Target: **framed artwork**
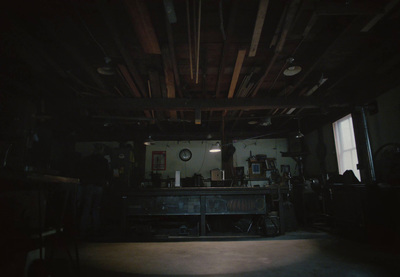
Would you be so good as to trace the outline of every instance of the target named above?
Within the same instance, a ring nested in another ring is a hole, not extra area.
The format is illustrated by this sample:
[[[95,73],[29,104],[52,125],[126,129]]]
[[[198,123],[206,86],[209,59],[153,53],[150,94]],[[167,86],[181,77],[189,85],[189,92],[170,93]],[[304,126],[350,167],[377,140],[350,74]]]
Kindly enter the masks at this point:
[[[252,166],[252,173],[255,174],[261,174],[261,167],[259,163],[253,163]]]
[[[152,171],[161,171],[166,170],[166,151],[152,151]]]

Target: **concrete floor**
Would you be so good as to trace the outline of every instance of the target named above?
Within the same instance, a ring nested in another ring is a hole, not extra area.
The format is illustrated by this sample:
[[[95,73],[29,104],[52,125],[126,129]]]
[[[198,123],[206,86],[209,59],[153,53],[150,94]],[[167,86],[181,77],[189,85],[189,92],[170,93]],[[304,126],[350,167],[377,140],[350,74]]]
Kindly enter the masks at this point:
[[[400,261],[399,256],[374,250],[367,245],[339,238],[320,232],[293,232],[280,237],[243,240],[217,241],[150,242],[142,243],[93,243],[85,244],[80,247],[81,269],[81,276],[107,276],[111,277],[116,276],[219,276],[328,276],[400,276]]]

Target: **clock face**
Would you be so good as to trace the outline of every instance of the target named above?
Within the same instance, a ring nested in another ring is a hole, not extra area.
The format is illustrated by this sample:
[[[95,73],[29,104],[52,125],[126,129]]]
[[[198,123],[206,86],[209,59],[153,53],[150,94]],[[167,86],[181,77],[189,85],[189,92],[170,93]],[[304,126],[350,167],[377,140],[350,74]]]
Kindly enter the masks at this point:
[[[179,152],[179,156],[182,161],[188,161],[190,160],[192,156],[192,152],[188,149],[183,149]]]

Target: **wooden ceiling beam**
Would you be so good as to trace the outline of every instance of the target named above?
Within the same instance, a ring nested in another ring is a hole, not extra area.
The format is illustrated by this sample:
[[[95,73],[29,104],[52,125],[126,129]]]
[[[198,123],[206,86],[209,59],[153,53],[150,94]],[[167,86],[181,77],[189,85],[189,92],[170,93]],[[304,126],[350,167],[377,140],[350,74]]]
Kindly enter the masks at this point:
[[[131,76],[128,71],[128,70],[125,65],[119,64],[118,63],[118,67],[123,77],[127,83],[133,97],[141,98],[142,96],[139,91]]]
[[[126,67],[123,65],[119,64],[118,67],[122,75],[126,81],[134,97],[139,98],[143,97],[142,96],[136,86]],[[147,110],[144,110],[144,113],[147,118],[152,118],[152,117],[151,113]]]
[[[239,4],[239,0],[233,0],[229,16],[229,20],[226,33],[226,39],[223,44],[223,48],[221,54],[218,76],[216,87],[216,91],[215,94],[218,99],[220,95],[221,83],[223,76],[226,60],[227,49],[228,49],[230,41],[231,34],[233,33],[237,13]]]
[[[167,15],[166,18],[166,27],[168,39],[169,52],[173,70],[175,83],[176,85],[176,90],[179,96],[179,97],[183,97],[180,79],[180,77],[175,54],[175,49],[173,36],[172,27],[169,21]]]
[[[255,98],[209,99],[188,99],[174,98],[160,99],[138,98],[107,98],[83,98],[79,100],[82,105],[95,109],[107,110],[107,109],[130,110],[180,111],[193,111],[197,109],[203,111],[244,110],[262,110],[274,108],[303,108],[334,107],[340,107],[349,105],[348,100],[344,97],[337,99],[334,97],[318,99],[314,97],[304,98],[306,97],[297,97],[289,98],[285,97],[265,98]],[[69,101],[65,99],[59,99],[59,101]]]
[[[367,32],[371,29],[388,13],[398,4],[400,0],[393,0],[387,4],[384,8],[384,10],[380,13],[379,13],[366,24],[361,30],[361,32]]]
[[[287,36],[293,21],[295,18],[296,12],[297,12],[300,0],[296,0],[292,1],[288,9],[286,17],[284,22],[283,27],[280,38],[276,46],[275,51],[275,52],[268,65],[264,73],[258,81],[256,86],[251,94],[252,98],[256,96],[263,83],[281,52],[286,41]]]
[[[170,50],[167,46],[163,46],[162,49],[163,68],[164,68],[165,81],[167,92],[167,98],[175,98],[176,95],[174,77],[174,73],[172,67],[172,63],[171,59]],[[174,109],[170,111],[170,116],[173,120],[177,118],[177,113]]]
[[[320,16],[347,15],[371,15],[380,14],[384,12],[384,10],[381,6],[380,1],[367,1],[358,3],[354,1],[352,1],[347,4],[344,2],[322,1],[315,6],[310,7],[315,11],[315,13]],[[393,1],[399,1],[395,0]]]
[[[150,54],[161,54],[160,46],[159,45],[155,32],[145,1],[141,0],[123,0],[127,8],[132,20],[134,28],[140,43],[145,53]]]
[[[122,56],[124,61],[125,62],[130,73],[134,80],[136,85],[140,92],[144,97],[147,97],[147,92],[145,84],[139,72],[133,62],[133,59],[122,38],[121,37],[120,30],[116,27],[115,23],[114,18],[110,11],[112,10],[105,1],[101,1],[99,7],[101,13],[106,22],[109,29],[109,32],[116,44],[118,49]]]
[[[294,92],[315,69],[319,64],[326,56],[330,55],[335,48],[342,43],[342,38],[347,36],[350,33],[354,31],[354,24],[351,24],[355,21],[352,21],[334,40],[328,47],[314,62],[308,69],[305,73],[301,73],[301,78],[297,81],[295,85],[291,86],[289,89],[285,89],[278,93],[278,96],[289,95]]]
[[[53,39],[58,45],[62,49],[66,52],[69,56],[96,85],[96,90],[100,91],[104,95],[110,94],[107,87],[105,83],[94,67],[85,59],[81,49],[77,44],[70,41],[66,41],[62,35],[62,33],[58,32],[54,27],[54,25],[43,19],[43,28],[51,35]],[[81,42],[86,39],[85,35],[83,34],[81,30],[71,18],[67,18],[66,24],[72,29],[71,32],[73,32],[77,35],[75,41],[80,39]]]
[[[256,54],[259,42],[267,11],[269,3],[269,0],[260,0],[259,4],[258,11],[252,38],[249,54],[249,57],[254,57]]]
[[[239,50],[238,53],[231,82],[228,94],[228,99],[233,98],[236,87],[240,73],[244,59],[246,54],[246,50]],[[227,112],[228,111],[224,111],[223,116],[226,116]]]
[[[161,87],[161,79],[159,75],[158,71],[149,71],[149,79],[152,92],[152,99],[156,98],[161,99],[159,98],[163,98]],[[159,111],[155,111],[155,116],[157,120],[156,123],[157,123],[160,130],[164,130],[164,126],[160,123],[165,117],[163,113]]]
[[[243,50],[239,50],[237,56],[237,57],[231,82],[228,94],[228,98],[233,98],[236,87],[240,73],[243,63],[246,54],[246,50],[245,49]]]

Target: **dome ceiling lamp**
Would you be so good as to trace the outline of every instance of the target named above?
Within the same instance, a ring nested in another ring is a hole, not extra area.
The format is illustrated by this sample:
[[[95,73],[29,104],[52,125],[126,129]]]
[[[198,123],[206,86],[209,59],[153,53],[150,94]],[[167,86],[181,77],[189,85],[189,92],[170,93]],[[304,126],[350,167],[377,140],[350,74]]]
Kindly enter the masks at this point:
[[[287,59],[286,62],[288,65],[288,67],[284,70],[283,75],[288,76],[288,77],[296,75],[301,72],[302,68],[299,66],[293,64],[295,58],[291,57]]]
[[[148,146],[156,144],[155,143],[155,142],[151,137],[150,135],[148,138],[144,140],[144,145]]]
[[[211,149],[208,151],[212,153],[221,152],[221,146],[219,142],[216,142],[218,143],[212,145]]]
[[[110,58],[106,56],[104,59],[105,61],[105,65],[97,68],[97,72],[102,75],[106,75],[108,76],[115,75],[116,72],[115,71],[114,67],[111,66],[111,58]]]
[[[301,132],[300,127],[300,118],[297,119],[298,126],[298,130],[295,136],[296,139],[300,139],[304,137],[304,134]]]

